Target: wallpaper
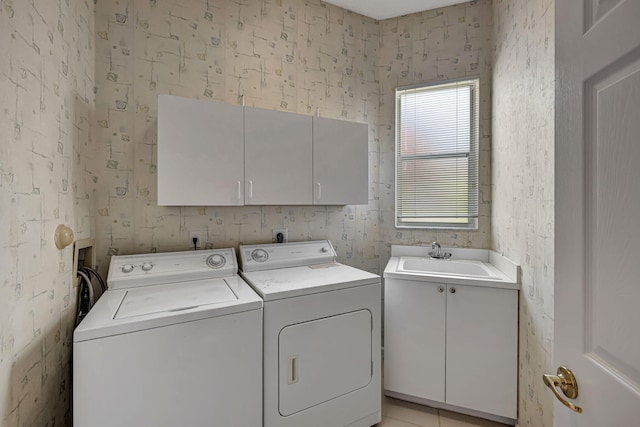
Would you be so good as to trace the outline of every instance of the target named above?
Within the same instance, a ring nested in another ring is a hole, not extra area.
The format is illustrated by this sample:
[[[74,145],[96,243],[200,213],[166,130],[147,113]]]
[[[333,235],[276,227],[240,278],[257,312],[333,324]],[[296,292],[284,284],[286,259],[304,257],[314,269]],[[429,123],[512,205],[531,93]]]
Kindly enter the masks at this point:
[[[77,240],[94,235],[92,196],[94,176],[91,172],[92,142],[91,138],[94,104],[94,3],[86,0],[0,0],[0,413],[0,425],[8,427],[70,425],[71,410],[70,362],[77,289],[72,278],[73,248],[57,249],[54,243],[54,231],[59,223],[73,227]]]
[[[554,0],[496,0],[494,4],[494,38],[495,42],[493,86],[493,188],[492,232],[494,249],[522,265],[522,289],[520,293],[519,352],[519,426],[549,427],[553,425],[553,395],[542,383],[542,373],[555,372],[553,364],[554,256],[554,97],[555,82],[554,61]]]
[[[488,248],[490,244],[491,186],[491,105],[492,3],[488,0],[479,0],[450,7],[423,12],[380,22],[380,46],[376,64],[380,88],[379,156],[380,252],[383,269],[390,255],[390,244],[419,244],[430,245],[436,239],[444,246]],[[395,156],[394,152],[395,136],[395,88],[405,86],[434,81],[460,78],[467,76],[480,76],[480,99],[479,218],[477,231],[455,230],[445,230],[395,229]]]
[[[490,82],[491,2],[487,0],[380,22],[316,1],[285,0],[252,2],[190,0],[186,1],[108,2],[99,4],[96,19],[97,142],[99,151],[96,220],[99,264],[105,269],[110,255],[131,253],[190,249],[189,232],[199,231],[207,246],[221,247],[271,241],[273,228],[288,228],[290,241],[329,238],[336,247],[340,261],[377,273],[386,265],[391,243],[431,243],[436,237],[446,245],[488,247],[490,204]],[[161,93],[235,103],[261,107],[356,121],[369,123],[369,204],[361,206],[269,207],[156,207],[156,127],[157,95]],[[399,85],[465,76],[482,76],[481,205],[480,228],[475,232],[440,232],[394,229],[393,149],[394,89]]]
[[[273,228],[287,228],[290,241],[329,238],[335,245],[341,261],[371,271],[378,271],[381,262],[377,246],[379,216],[377,187],[378,165],[377,123],[380,94],[375,65],[379,39],[379,25],[375,21],[317,1],[285,0],[245,2],[210,0],[152,1],[138,2],[125,0],[117,2],[99,2],[96,18],[96,72],[97,90],[96,111],[98,160],[96,171],[100,178],[96,188],[96,234],[99,265],[105,272],[110,255],[158,251],[187,250],[191,247],[190,231],[200,232],[205,247],[227,247],[245,243],[271,242]],[[301,113],[364,122],[369,125],[369,204],[360,206],[184,207],[158,207],[156,182],[157,96],[163,93],[240,105],[243,96],[246,105]]]

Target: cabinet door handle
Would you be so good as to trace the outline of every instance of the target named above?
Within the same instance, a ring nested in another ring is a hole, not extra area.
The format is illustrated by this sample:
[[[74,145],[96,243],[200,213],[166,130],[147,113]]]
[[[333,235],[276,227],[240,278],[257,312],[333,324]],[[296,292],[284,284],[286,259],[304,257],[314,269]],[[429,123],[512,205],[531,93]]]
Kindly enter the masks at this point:
[[[452,287],[450,287],[449,290],[449,292],[453,294],[456,293],[456,288]]]
[[[317,200],[319,200],[321,199],[322,191],[321,184],[319,181],[317,184],[316,182],[317,190]]]
[[[241,181],[237,181],[237,199],[240,200],[242,195],[241,192]]]
[[[444,291],[444,287],[440,286],[438,288],[438,292],[441,293],[445,292]]]
[[[249,180],[249,199],[252,199],[253,195],[253,185],[252,180]]]

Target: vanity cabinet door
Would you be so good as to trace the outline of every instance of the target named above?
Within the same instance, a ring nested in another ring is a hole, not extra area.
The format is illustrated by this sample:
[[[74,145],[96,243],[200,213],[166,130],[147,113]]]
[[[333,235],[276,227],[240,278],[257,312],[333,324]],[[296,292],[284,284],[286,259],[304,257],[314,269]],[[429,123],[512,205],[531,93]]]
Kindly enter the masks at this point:
[[[445,285],[427,282],[391,279],[385,279],[384,357],[384,386],[386,390],[435,401],[445,401],[445,308],[446,300]]]
[[[517,353],[518,319],[517,315],[518,297],[518,290],[472,286],[448,285],[446,319],[447,330],[446,349],[447,358],[446,369],[446,403],[457,406],[515,419],[517,404]]]

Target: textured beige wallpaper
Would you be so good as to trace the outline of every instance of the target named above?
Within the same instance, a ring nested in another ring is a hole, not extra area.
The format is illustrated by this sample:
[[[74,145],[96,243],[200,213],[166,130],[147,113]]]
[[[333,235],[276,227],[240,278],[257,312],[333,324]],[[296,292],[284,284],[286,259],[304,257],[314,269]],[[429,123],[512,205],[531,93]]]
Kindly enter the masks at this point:
[[[490,226],[490,109],[491,1],[485,0],[380,22],[316,1],[288,0],[252,2],[189,0],[185,1],[99,2],[96,20],[97,141],[99,149],[97,199],[97,235],[99,263],[106,269],[109,255],[139,252],[182,250],[190,248],[189,231],[199,231],[207,243],[219,247],[270,241],[273,228],[288,228],[290,240],[329,238],[335,244],[341,261],[376,273],[387,263],[390,243],[429,243],[437,236],[443,243],[458,246],[488,247]],[[228,207],[176,208],[156,206],[156,123],[157,95],[163,93],[239,104],[243,94],[247,105],[312,114],[319,108],[322,116],[369,123],[369,204],[364,206],[317,207]],[[481,201],[480,229],[476,232],[440,232],[394,229],[393,154],[394,90],[396,86],[479,74],[482,80]]]
[[[430,244],[435,238],[444,245],[459,247],[490,248],[491,180],[491,102],[492,4],[491,0],[479,0],[450,7],[423,12],[381,22],[380,46],[376,64],[380,84],[379,159],[379,201],[380,205],[379,250],[383,268],[390,257],[390,244]],[[394,154],[395,134],[395,88],[427,82],[459,78],[467,76],[480,76],[480,157],[479,218],[477,231],[401,229],[395,229],[395,159]]]
[[[290,241],[329,238],[334,243],[342,262],[376,272],[380,265],[377,234],[379,220],[377,187],[378,165],[377,127],[379,100],[379,87],[374,66],[379,42],[379,26],[375,21],[317,1],[284,0],[247,2],[200,0],[135,2],[126,1],[99,2],[96,18],[97,141],[99,149],[96,229],[99,263],[106,270],[109,255],[153,251],[188,250],[190,246],[189,231],[199,231],[207,245],[225,247],[271,240],[273,228],[287,228]],[[370,188],[368,205],[331,207],[157,207],[156,202],[156,134],[157,96],[162,93],[238,104],[243,94],[247,105],[311,114],[319,108],[321,116],[369,123]]]
[[[79,240],[94,235],[93,226],[92,186],[95,176],[90,172],[92,152],[91,127],[94,104],[94,3],[87,0],[0,0],[0,425],[8,427],[70,425],[70,359],[77,290],[71,279],[73,248],[58,250],[54,244],[54,230],[60,222],[71,226]]]
[[[542,383],[542,373],[555,372],[553,364],[554,258],[554,88],[555,82],[554,59],[554,0],[496,0],[494,4],[494,38],[495,42],[493,88],[493,185],[492,236],[495,249],[522,265],[522,289],[520,293],[519,406],[519,426],[549,427],[553,425],[553,395]]]

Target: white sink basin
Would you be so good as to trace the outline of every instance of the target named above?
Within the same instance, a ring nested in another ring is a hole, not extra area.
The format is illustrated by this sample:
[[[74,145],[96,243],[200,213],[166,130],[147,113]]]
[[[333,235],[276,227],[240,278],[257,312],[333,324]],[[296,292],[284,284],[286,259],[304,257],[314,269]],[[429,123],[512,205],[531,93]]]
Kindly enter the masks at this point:
[[[396,270],[398,272],[405,272],[429,274],[444,276],[462,277],[486,279],[499,280],[503,278],[495,272],[488,264],[480,261],[468,260],[437,260],[425,258],[413,257],[401,257]]]

